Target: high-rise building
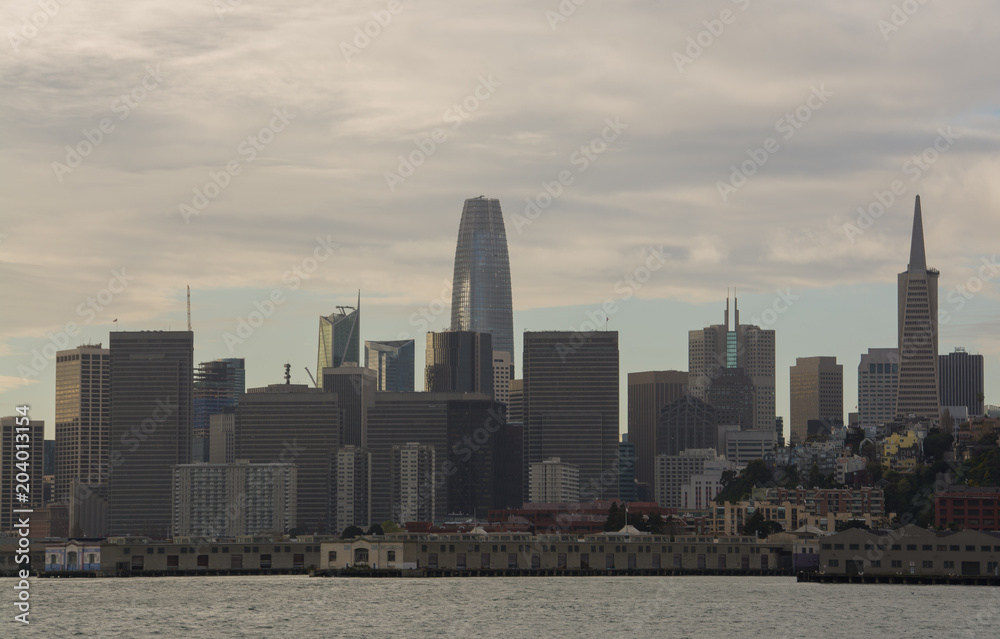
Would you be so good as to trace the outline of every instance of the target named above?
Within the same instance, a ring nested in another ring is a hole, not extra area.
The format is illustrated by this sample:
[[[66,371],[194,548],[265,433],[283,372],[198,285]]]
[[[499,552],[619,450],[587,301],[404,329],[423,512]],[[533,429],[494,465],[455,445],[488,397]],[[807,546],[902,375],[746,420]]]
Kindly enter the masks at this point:
[[[249,389],[236,407],[235,424],[236,458],[258,464],[277,463],[295,464],[297,468],[297,528],[312,533],[334,533],[334,500],[332,495],[334,456],[340,442],[340,413],[337,394],[299,384],[274,384],[266,387]]]
[[[507,421],[505,425],[493,435],[494,507],[499,509],[520,508],[523,503],[523,422],[517,422]]]
[[[493,351],[493,396],[497,401],[506,405],[509,403],[510,389],[510,385],[514,376],[511,354],[503,351]]]
[[[940,413],[938,374],[938,289],[939,271],[927,267],[919,196],[916,196],[911,239],[910,259],[907,270],[898,275],[898,341],[899,373],[896,411],[898,416],[906,417],[910,415],[938,420]]]
[[[325,368],[338,367],[350,363],[357,367],[360,363],[359,335],[360,331],[360,293],[359,291],[357,307],[345,306],[338,306],[337,311],[328,316],[321,316],[319,320],[319,329],[317,375]]]
[[[371,526],[371,473],[372,469],[371,454],[367,450],[351,445],[340,447],[336,454],[335,486],[334,493],[336,501],[336,531],[341,533],[350,526],[366,529]]]
[[[243,460],[230,464],[216,464],[204,463],[180,465],[173,468],[173,536],[228,537],[264,534],[281,535],[292,529],[296,521],[297,480],[295,464],[282,463],[252,464]]]
[[[628,502],[637,501],[637,491],[635,475],[635,470],[636,448],[634,443],[630,441],[627,433],[623,433],[618,447],[619,451],[618,465],[619,471],[619,499]]]
[[[749,430],[754,429],[755,412],[754,406],[755,390],[751,381],[742,368],[719,368],[718,374],[712,381],[705,395],[706,401],[716,409],[716,419],[719,424],[736,425],[742,430]]]
[[[82,346],[71,350],[59,351],[56,355],[56,417],[55,426],[56,448],[54,501],[67,504],[71,497],[71,486],[74,480],[91,487],[103,485],[108,474],[108,458],[110,446],[110,403],[111,399],[110,376],[110,352],[99,344]]]
[[[682,486],[690,481],[692,476],[703,472],[706,461],[719,460],[725,459],[718,455],[715,449],[689,449],[681,452],[677,455],[657,455],[655,459],[656,470],[654,484],[655,500],[659,506],[669,508],[680,508],[682,504]]]
[[[389,473],[390,481],[390,519],[401,524],[420,521],[434,521],[437,510],[437,491],[434,486],[435,450],[434,445],[409,442],[405,444],[393,445],[390,451]]]
[[[446,392],[475,393],[493,395],[493,348],[490,334],[467,331],[447,331],[438,333],[428,332],[426,338],[425,373],[425,388],[427,392]]]
[[[327,368],[320,371],[322,387],[324,391],[336,393],[338,397],[341,433],[339,440],[342,445],[350,445],[363,448],[367,445],[367,410],[373,402],[377,383],[376,373],[370,369],[353,366],[342,366],[334,368]]]
[[[656,454],[675,456],[688,449],[705,449],[710,448],[718,450],[718,424],[715,407],[691,395],[684,395],[662,408],[658,425]]]
[[[808,435],[807,428],[809,420],[820,420],[843,423],[843,366],[836,362],[836,357],[819,357],[796,358],[796,364],[790,367],[790,440],[793,445],[805,443]]]
[[[108,521],[109,535],[143,535],[160,539],[170,536],[172,521],[172,467],[190,462],[193,413],[193,333],[189,331],[116,331],[110,333],[111,397],[111,437],[109,458]]]
[[[511,380],[508,401],[508,410],[507,414],[509,423],[519,423],[523,424],[524,419],[523,406],[523,379]]]
[[[712,325],[700,330],[689,331],[689,394],[708,402],[710,388],[722,374],[724,369],[741,369],[749,379],[753,389],[753,429],[773,429],[775,416],[775,331],[739,323],[738,302],[734,296],[734,321],[731,329],[728,297],[726,305],[724,324]]]
[[[897,415],[896,406],[898,387],[898,357],[896,348],[870,348],[866,354],[862,354],[858,370],[858,409],[860,426],[868,429],[893,422]]]
[[[230,358],[200,363],[194,374],[194,409],[192,462],[207,462],[209,457],[210,415],[221,413],[223,409],[234,407],[245,390],[245,360],[241,358]]]
[[[382,341],[365,340],[365,366],[376,373],[376,390],[387,392],[414,392],[415,351],[413,338],[406,340]]]
[[[24,414],[0,418],[0,531],[12,531],[19,517],[31,516],[12,512],[16,509],[33,509],[42,507],[43,483],[44,421],[31,419]],[[27,484],[27,492],[19,490],[15,486]],[[24,495],[25,501],[21,501],[19,495]],[[22,481],[27,473],[27,482]]]
[[[223,409],[220,413],[210,415],[209,458],[209,463],[218,464],[225,464],[234,463],[236,459],[235,430],[235,406]]]
[[[939,373],[940,399],[942,406],[967,406],[969,415],[984,415],[984,357],[980,354],[969,354],[962,348],[956,348],[954,352],[939,356]]]
[[[687,390],[688,373],[683,371],[648,371],[628,373],[628,429],[629,441],[635,444],[636,452],[636,479],[640,484],[653,485],[655,479],[654,460],[656,455],[658,426],[661,412],[664,406],[682,397]]]
[[[580,499],[580,474],[577,466],[564,462],[558,457],[552,457],[530,464],[529,494],[531,503],[578,503]]]
[[[529,465],[556,456],[579,469],[580,493],[584,500],[616,498],[618,493],[619,387],[618,331],[598,331],[587,334],[568,332],[525,332],[523,355],[523,396],[525,432],[524,464]]]
[[[480,197],[465,200],[460,223],[455,257],[450,328],[454,331],[472,331],[492,334],[492,349],[510,354],[512,363],[514,358],[513,320],[510,269],[506,234],[499,199]]]

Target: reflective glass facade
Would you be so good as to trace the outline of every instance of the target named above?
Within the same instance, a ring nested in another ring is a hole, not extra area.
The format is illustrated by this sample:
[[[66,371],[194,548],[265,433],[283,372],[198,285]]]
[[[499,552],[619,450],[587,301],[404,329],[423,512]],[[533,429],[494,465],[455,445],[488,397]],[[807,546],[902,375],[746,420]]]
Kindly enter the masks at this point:
[[[342,366],[351,361],[357,366],[360,362],[359,322],[360,316],[360,295],[357,307],[342,306],[338,307],[338,311],[328,316],[321,316],[319,322],[318,357],[316,374],[321,375],[324,368]]]
[[[461,218],[456,251],[452,297],[451,331],[472,331],[492,334],[493,350],[511,353],[512,361],[514,350],[510,270],[506,234],[499,199],[480,197],[465,200]]]

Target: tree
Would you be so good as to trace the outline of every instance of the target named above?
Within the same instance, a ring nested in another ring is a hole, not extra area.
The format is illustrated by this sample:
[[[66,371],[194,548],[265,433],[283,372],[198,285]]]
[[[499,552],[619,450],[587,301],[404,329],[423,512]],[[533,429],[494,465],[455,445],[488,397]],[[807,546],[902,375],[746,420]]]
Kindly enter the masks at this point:
[[[941,430],[945,433],[950,435],[953,431],[954,427],[954,420],[949,411],[942,411],[940,420],[941,426]]]
[[[649,515],[646,524],[647,531],[653,534],[662,534],[666,532],[667,526],[661,515],[657,512]]]
[[[742,474],[744,480],[751,488],[761,485],[766,485],[773,481],[771,470],[761,458],[749,461]]]
[[[923,445],[924,456],[926,460],[938,461],[943,460],[945,451],[951,450],[953,440],[952,436],[943,432],[937,428],[931,428],[924,440]]]
[[[842,532],[842,531],[854,528],[859,528],[868,531],[872,530],[870,528],[863,519],[851,519],[844,521],[836,521],[835,528],[836,532]]]
[[[779,522],[769,520],[765,520],[762,510],[756,510],[745,522],[741,534],[745,536],[751,536],[761,538],[765,538],[774,533],[783,531],[783,528]]]
[[[613,502],[609,509],[607,518],[603,527],[604,532],[617,531],[624,527],[625,523],[625,519],[624,508],[619,509],[617,502]]]
[[[822,480],[818,465],[819,464],[813,463],[810,469],[808,477],[808,487],[813,488],[820,487]]]
[[[368,531],[364,534],[369,535],[384,535],[384,532],[382,528],[379,524],[372,524]]]
[[[381,527],[382,531],[386,534],[405,532],[405,529],[401,527],[394,522],[390,520],[386,520],[381,523]]]
[[[351,538],[358,537],[364,534],[364,531],[359,527],[354,525],[346,527],[341,535],[341,539],[346,539]]]

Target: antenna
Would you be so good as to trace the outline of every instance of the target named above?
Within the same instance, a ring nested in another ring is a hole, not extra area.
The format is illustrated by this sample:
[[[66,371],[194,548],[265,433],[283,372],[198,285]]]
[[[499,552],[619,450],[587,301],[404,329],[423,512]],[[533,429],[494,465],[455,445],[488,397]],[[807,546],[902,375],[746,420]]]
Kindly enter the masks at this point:
[[[286,363],[284,366],[285,371],[284,376],[285,380],[285,384],[288,385],[290,384],[290,369],[291,367],[289,363]]]
[[[191,306],[190,287],[188,284],[187,289],[187,328],[188,332],[192,332],[191,315]]]

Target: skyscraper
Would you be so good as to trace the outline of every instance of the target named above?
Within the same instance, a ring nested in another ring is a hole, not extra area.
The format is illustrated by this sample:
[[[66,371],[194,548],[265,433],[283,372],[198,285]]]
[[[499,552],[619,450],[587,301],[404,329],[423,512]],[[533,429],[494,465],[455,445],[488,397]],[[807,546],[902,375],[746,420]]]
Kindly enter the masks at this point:
[[[523,406],[525,430],[524,476],[527,480],[529,465],[559,456],[563,462],[579,467],[580,497],[585,500],[617,498],[618,494],[619,390],[618,331],[599,331],[586,334],[567,332],[525,332],[523,358]]]
[[[741,368],[752,386],[753,404],[753,429],[774,429],[775,417],[775,330],[762,329],[757,326],[739,324],[738,302],[734,296],[734,320],[731,330],[729,302],[727,297],[724,325],[712,325],[700,330],[689,331],[689,394],[702,400],[709,401],[709,388],[722,374],[723,369]]]
[[[656,439],[661,410],[666,405],[683,396],[688,386],[688,373],[684,371],[648,371],[628,373],[628,429],[629,441],[635,444],[636,452],[636,478],[639,483],[653,486],[655,475],[654,460],[657,448]]]
[[[719,426],[715,408],[703,401],[690,395],[685,395],[662,408],[656,440],[657,444],[656,455],[664,454],[675,456],[688,449],[719,449]]]
[[[954,352],[939,356],[939,373],[940,399],[942,406],[967,406],[969,415],[984,415],[984,357],[980,354],[969,354],[962,348],[956,348]]]
[[[492,350],[509,353],[513,364],[514,352],[511,283],[507,240],[499,199],[480,197],[465,200],[460,223],[453,276],[451,331],[473,331],[492,334]]]
[[[425,377],[425,391],[430,392],[461,392],[486,394],[492,396],[494,391],[493,376],[493,359],[492,336],[488,333],[481,333],[469,331],[447,331],[438,333],[428,332],[426,336]]]
[[[804,444],[808,434],[807,429],[809,420],[823,420],[843,422],[843,366],[837,363],[835,357],[820,357],[796,358],[796,364],[790,367],[790,440],[792,444]]]
[[[135,534],[163,538],[170,536],[172,520],[172,466],[190,463],[193,413],[193,333],[189,331],[115,331],[110,334],[111,392],[111,434],[108,506],[109,534],[114,536]]]
[[[72,496],[71,489],[74,480],[90,487],[102,485],[107,477],[110,440],[110,352],[99,344],[81,346],[75,349],[58,352],[56,358],[56,419],[55,424],[56,452],[54,501],[67,504]]]
[[[207,462],[209,457],[208,442],[210,427],[210,415],[221,413],[224,408],[234,407],[245,390],[245,360],[241,358],[230,358],[200,363],[194,374],[194,391],[193,400],[194,406],[192,462]]]
[[[348,527],[353,525],[366,530],[371,524],[371,453],[364,449],[350,445],[339,447],[336,456],[336,469],[334,475],[335,482],[334,498],[336,502],[336,532],[341,533]]]
[[[433,480],[436,453],[434,445],[409,442],[392,446],[390,456],[390,519],[401,524],[419,521],[434,521],[437,508],[437,496]]]
[[[898,275],[898,339],[899,373],[896,411],[899,416],[905,417],[911,415],[933,419],[939,418],[940,412],[938,377],[938,289],[939,271],[927,267],[924,243],[920,198],[916,195],[911,241],[910,259],[907,270]]]
[[[866,354],[862,354],[858,370],[858,404],[859,422],[862,427],[869,428],[893,422],[897,416],[896,407],[898,388],[898,357],[896,348],[870,348]]]
[[[365,366],[376,373],[376,390],[387,392],[414,392],[415,351],[413,338],[408,340],[380,341],[365,340]]]
[[[327,368],[319,372],[323,390],[337,394],[340,413],[340,445],[351,445],[363,449],[367,444],[367,409],[373,403],[377,381],[375,372],[369,369],[352,366],[343,366],[335,368]]]
[[[26,416],[17,415],[0,417],[0,530],[7,531],[15,530],[13,526],[22,515],[13,512],[14,509],[28,509],[41,508],[43,504],[43,477],[44,421],[38,420],[29,420]],[[23,484],[24,474],[28,475],[26,502],[21,502],[18,496],[26,494],[15,489],[18,484]],[[22,442],[24,434],[28,436],[26,450]],[[25,460],[28,460],[25,472]]]
[[[338,306],[337,311],[328,316],[321,316],[319,322],[319,337],[318,348],[317,375],[325,368],[342,366],[346,363],[352,363],[356,366],[360,364],[360,349],[359,345],[360,321],[360,293],[359,291],[357,307],[345,306]]]

